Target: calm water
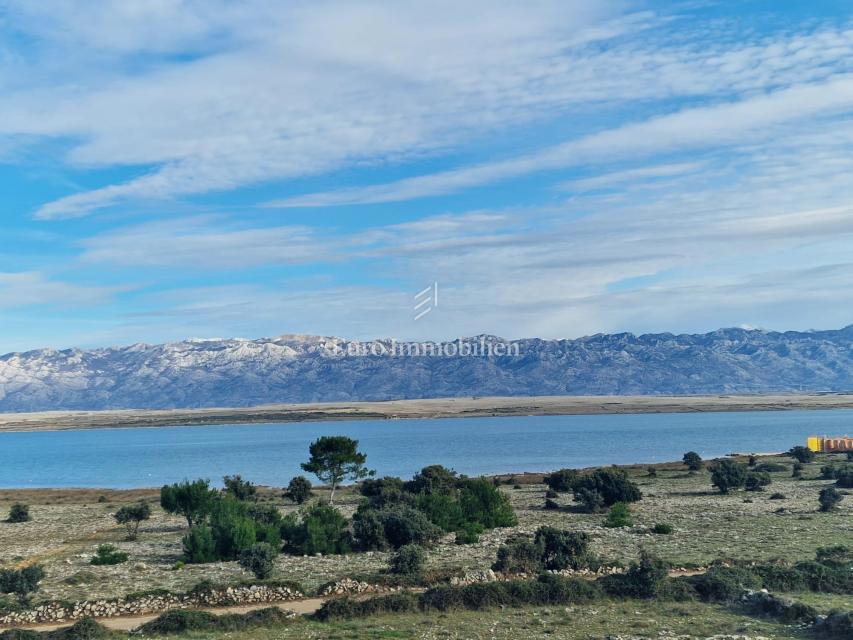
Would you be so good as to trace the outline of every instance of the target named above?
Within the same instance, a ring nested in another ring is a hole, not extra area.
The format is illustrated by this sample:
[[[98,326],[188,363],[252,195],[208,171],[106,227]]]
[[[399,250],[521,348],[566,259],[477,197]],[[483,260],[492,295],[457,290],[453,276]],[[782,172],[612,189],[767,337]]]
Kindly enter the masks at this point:
[[[427,464],[440,463],[470,475],[676,460],[687,450],[695,450],[705,458],[733,452],[780,451],[804,442],[808,434],[842,435],[853,431],[853,410],[814,411],[525,417],[401,420],[176,427],[0,434],[0,487],[93,487],[116,488],[156,486],[186,478],[206,477],[218,482],[223,475],[238,473],[257,483],[280,486],[301,472],[298,464],[306,459],[309,442],[321,435],[346,435],[358,439],[370,465],[381,475],[408,477]]]

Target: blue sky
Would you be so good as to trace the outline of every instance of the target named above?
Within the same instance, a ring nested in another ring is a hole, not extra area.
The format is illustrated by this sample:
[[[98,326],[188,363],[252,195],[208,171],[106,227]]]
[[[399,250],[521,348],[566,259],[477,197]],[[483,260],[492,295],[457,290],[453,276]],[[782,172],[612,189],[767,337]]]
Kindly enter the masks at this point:
[[[255,337],[305,333],[360,338],[437,339],[491,332],[506,337],[574,337],[598,332],[705,331],[728,325],[800,330],[853,324],[853,6],[848,2],[689,2],[536,0],[521,2],[309,2],[197,0],[0,1],[0,351],[156,342],[195,337]],[[432,282],[439,282],[440,306],[415,323],[412,296]]]

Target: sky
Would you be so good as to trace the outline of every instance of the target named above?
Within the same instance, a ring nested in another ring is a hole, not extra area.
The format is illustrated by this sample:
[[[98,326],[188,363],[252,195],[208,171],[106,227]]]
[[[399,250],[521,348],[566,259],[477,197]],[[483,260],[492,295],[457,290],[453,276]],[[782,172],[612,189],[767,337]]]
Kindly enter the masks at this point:
[[[363,339],[438,340],[486,333],[514,337],[570,338],[602,332],[702,332],[733,326],[786,330],[839,328],[853,323],[853,8],[848,0],[778,1],[525,0],[337,1],[315,0],[0,0],[0,352],[211,338],[311,334]],[[431,312],[416,319],[416,295],[429,287]]]

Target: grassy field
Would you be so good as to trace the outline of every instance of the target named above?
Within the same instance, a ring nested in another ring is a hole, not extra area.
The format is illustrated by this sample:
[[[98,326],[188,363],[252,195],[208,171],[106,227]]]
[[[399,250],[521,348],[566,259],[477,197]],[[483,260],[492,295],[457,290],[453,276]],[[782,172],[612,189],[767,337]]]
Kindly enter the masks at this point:
[[[628,564],[645,548],[680,569],[693,570],[723,558],[758,561],[782,558],[791,561],[813,559],[816,548],[839,544],[853,547],[853,497],[847,497],[835,513],[818,513],[817,493],[832,482],[818,478],[821,466],[841,456],[822,456],[804,468],[803,479],[792,478],[790,458],[761,456],[759,462],[784,463],[785,471],[772,473],[773,483],[762,492],[739,491],[725,496],[713,490],[708,471],[689,473],[681,463],[655,465],[652,476],[647,466],[625,468],[644,493],[643,500],[631,506],[634,527],[606,529],[603,514],[580,513],[567,493],[557,498],[560,510],[545,510],[545,487],[540,473],[499,478],[519,517],[519,526],[486,532],[478,544],[457,546],[450,535],[429,552],[428,568],[443,575],[487,570],[494,561],[497,548],[513,533],[532,533],[543,524],[591,533],[593,551],[607,563]],[[131,491],[69,490],[0,490],[0,509],[4,514],[13,502],[29,503],[33,521],[19,524],[0,522],[0,565],[8,567],[40,562],[48,574],[34,600],[78,600],[121,596],[134,592],[160,588],[183,592],[204,579],[227,584],[250,578],[234,561],[177,567],[187,523],[154,507],[152,519],[142,524],[138,540],[130,542],[111,516],[120,505],[143,499],[157,505],[159,491],[142,489]],[[285,627],[228,634],[235,638],[486,638],[709,637],[717,635],[781,638],[813,637],[802,629],[756,619],[717,605],[605,601],[592,605],[446,614],[387,616],[351,622],[322,623],[302,620]],[[311,594],[322,584],[348,576],[378,581],[390,557],[386,553],[376,552],[324,557],[278,556],[274,578],[298,581]],[[823,611],[853,608],[850,596],[798,593],[790,596]],[[98,544],[110,542],[131,555],[129,562],[114,566],[92,566],[89,562]],[[297,509],[277,489],[263,488],[260,499],[277,504],[284,513]],[[349,516],[360,499],[352,490],[341,491],[338,506]],[[650,533],[656,522],[674,526],[670,536]],[[778,492],[785,498],[770,499]]]

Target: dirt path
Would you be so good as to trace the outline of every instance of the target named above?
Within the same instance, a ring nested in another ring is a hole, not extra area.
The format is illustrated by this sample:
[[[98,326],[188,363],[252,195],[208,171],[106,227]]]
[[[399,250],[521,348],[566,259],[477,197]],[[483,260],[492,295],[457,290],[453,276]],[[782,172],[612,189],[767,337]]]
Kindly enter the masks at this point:
[[[318,597],[279,603],[267,603],[200,609],[193,609],[211,613],[215,615],[234,614],[242,614],[252,611],[272,607],[276,607],[284,611],[291,611],[300,615],[311,614],[318,610],[328,598],[324,597]],[[164,612],[134,616],[117,617],[105,618],[96,618],[100,624],[110,629],[120,631],[130,631],[156,618]],[[52,631],[70,626],[68,622],[61,623],[29,625],[23,626],[17,628],[29,629],[39,631]]]

